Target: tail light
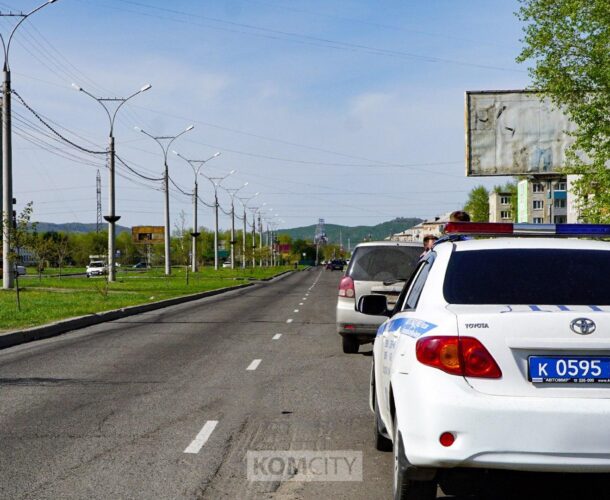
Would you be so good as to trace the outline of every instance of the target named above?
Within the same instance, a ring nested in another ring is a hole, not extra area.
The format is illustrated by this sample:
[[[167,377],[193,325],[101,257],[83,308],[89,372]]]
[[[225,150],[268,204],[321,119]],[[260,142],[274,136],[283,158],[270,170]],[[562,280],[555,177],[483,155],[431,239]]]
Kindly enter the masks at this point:
[[[434,367],[451,374],[467,377],[488,378],[500,378],[502,373],[495,360],[479,340],[471,337],[441,336],[433,336],[419,339],[416,345],[416,356],[419,362],[428,366]]]
[[[354,283],[351,277],[346,276],[341,279],[339,286],[339,290],[338,294],[340,297],[355,298],[355,290]]]

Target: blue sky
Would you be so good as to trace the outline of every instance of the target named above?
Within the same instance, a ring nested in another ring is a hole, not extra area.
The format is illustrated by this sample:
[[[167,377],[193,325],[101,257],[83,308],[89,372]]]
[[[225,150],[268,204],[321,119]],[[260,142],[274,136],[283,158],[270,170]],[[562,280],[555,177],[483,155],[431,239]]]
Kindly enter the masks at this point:
[[[96,102],[71,88],[73,81],[100,97],[126,96],[149,82],[153,87],[121,109],[116,129],[117,151],[135,170],[151,178],[160,176],[164,162],[154,142],[133,129],[136,125],[156,135],[174,134],[192,123],[196,127],[172,146],[185,156],[205,159],[217,151],[223,153],[204,167],[209,176],[220,176],[234,169],[238,171],[224,182],[230,188],[250,183],[242,192],[247,196],[259,191],[258,204],[266,203],[283,220],[282,227],[304,226],[323,218],[329,223],[366,226],[401,216],[429,217],[462,207],[471,187],[504,183],[504,178],[473,179],[464,177],[464,91],[469,90],[523,88],[529,84],[526,68],[513,62],[520,49],[521,25],[514,15],[519,3],[511,0],[482,1],[247,0],[210,1],[174,0],[58,0],[35,15],[16,34],[10,56],[14,89],[35,109],[71,140],[96,152],[105,149],[108,122]],[[37,132],[41,124],[15,99],[14,190],[20,206],[33,200],[36,220],[55,222],[95,222],[95,177],[98,167],[102,174],[104,214],[107,206],[107,174],[103,155],[83,153]],[[162,224],[163,200],[159,182],[144,180],[121,168],[117,180],[117,210],[123,225]],[[192,189],[193,175],[187,164],[170,154],[170,176],[185,191]],[[191,223],[191,200],[174,188],[171,197],[172,220],[184,209],[187,225]],[[1,11],[33,8],[37,1],[0,1]],[[199,224],[212,227],[211,209],[200,206]],[[209,202],[212,198],[208,182],[200,179],[200,197]],[[6,18],[0,26],[5,34],[9,24]],[[228,228],[230,220],[223,215],[221,225]],[[228,198],[222,194],[221,205],[228,207]]]

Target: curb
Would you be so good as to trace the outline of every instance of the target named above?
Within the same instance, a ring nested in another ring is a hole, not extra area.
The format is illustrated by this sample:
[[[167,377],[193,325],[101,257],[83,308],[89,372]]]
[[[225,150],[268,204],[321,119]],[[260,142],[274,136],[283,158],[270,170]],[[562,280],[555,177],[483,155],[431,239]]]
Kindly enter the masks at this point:
[[[0,350],[29,342],[54,337],[70,331],[151,311],[229,292],[254,286],[261,281],[252,283],[247,283],[173,298],[155,302],[133,306],[77,317],[23,330],[14,331],[6,334],[0,334]],[[265,279],[266,282],[283,278],[294,271],[286,271],[273,277]]]

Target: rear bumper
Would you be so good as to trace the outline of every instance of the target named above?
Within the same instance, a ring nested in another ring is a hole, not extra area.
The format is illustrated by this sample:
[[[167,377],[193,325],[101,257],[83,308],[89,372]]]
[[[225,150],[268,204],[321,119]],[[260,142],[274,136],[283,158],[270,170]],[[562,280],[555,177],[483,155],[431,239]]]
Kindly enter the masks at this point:
[[[355,335],[364,340],[374,340],[376,334],[379,326],[385,321],[385,317],[365,315],[355,310],[355,299],[339,297],[337,302],[336,317],[337,332],[341,335]]]
[[[483,395],[472,390],[463,379],[456,377],[452,384],[438,380],[433,368],[420,371],[431,378],[423,383],[416,383],[415,375],[396,374],[392,380],[399,430],[402,434],[408,461],[415,466],[443,468],[463,467],[556,472],[610,472],[610,399],[515,397]],[[457,438],[451,447],[443,447],[438,439],[443,432],[452,432]]]

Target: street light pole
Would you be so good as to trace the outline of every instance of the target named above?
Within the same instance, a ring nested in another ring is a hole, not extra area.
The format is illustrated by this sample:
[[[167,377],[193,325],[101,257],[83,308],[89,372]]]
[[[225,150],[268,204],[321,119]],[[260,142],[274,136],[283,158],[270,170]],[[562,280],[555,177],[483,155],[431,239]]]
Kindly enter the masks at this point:
[[[108,215],[103,217],[108,223],[108,281],[112,282],[116,281],[115,253],[115,224],[120,218],[115,212],[115,148],[114,125],[116,116],[120,108],[129,100],[141,93],[150,89],[151,85],[147,84],[139,90],[126,98],[100,98],[95,96],[81,87],[73,83],[72,86],[77,90],[92,98],[100,104],[108,116],[110,128],[109,133],[109,202]],[[108,104],[118,104],[112,113]]]
[[[194,175],[193,204],[193,232],[191,233],[192,239],[192,247],[191,268],[192,272],[197,272],[197,238],[200,234],[198,231],[198,224],[197,220],[198,212],[198,183],[197,178],[203,165],[209,161],[221,155],[219,151],[206,160],[199,160],[189,159],[181,155],[181,154],[173,150],[173,153],[187,162],[192,168]]]
[[[242,187],[229,189],[223,188],[229,195],[231,199],[231,243],[230,241],[231,249],[231,254],[230,258],[231,262],[231,269],[235,268],[235,230],[235,219],[234,200],[237,193],[248,185],[248,181],[241,186]]]
[[[16,17],[20,18],[10,33],[6,44],[4,38],[1,34],[0,39],[2,44],[4,55],[2,99],[2,179],[1,183],[2,215],[0,222],[2,229],[2,239],[3,289],[10,289],[14,287],[14,274],[10,259],[13,204],[12,163],[12,134],[11,111],[11,76],[9,60],[10,45],[14,34],[21,24],[30,16],[56,0],[49,0],[28,13],[15,13],[11,12],[5,13],[0,12],[0,17]]]
[[[263,245],[263,231],[262,220],[260,210],[258,214],[259,233],[259,237],[260,241],[259,248],[260,253],[259,260],[259,267],[263,267],[263,251],[262,253]]]
[[[242,269],[246,269],[246,244],[247,222],[247,204],[261,193],[257,192],[252,196],[248,198],[242,198],[238,197],[238,198],[242,204],[243,208],[243,221],[242,244]]]
[[[164,219],[165,223],[165,233],[164,237],[165,251],[165,275],[171,275],[171,238],[169,198],[169,183],[168,160],[168,152],[171,145],[176,139],[185,133],[193,129],[195,125],[191,125],[175,136],[154,136],[139,127],[135,127],[136,130],[141,132],[155,141],[162,150],[164,159],[164,173],[163,177],[164,187],[165,209]]]
[[[267,204],[263,203],[260,207],[251,207],[252,212],[253,216],[252,224],[253,230],[253,239],[252,243],[253,253],[252,260],[253,268],[256,267],[256,258],[254,252],[257,246],[256,238],[257,214],[258,213],[259,234],[260,242],[260,246],[261,254],[260,259],[262,259],[262,230],[260,214],[260,210]],[[262,265],[262,260],[261,261],[261,267]]]
[[[218,210],[219,212],[218,192],[221,182],[231,175],[237,171],[232,169],[229,173],[224,176],[218,177],[209,177],[202,173],[200,174],[211,182],[214,190],[215,216],[214,248],[214,265],[215,271],[219,269],[218,241],[219,225],[218,221],[219,217]]]

